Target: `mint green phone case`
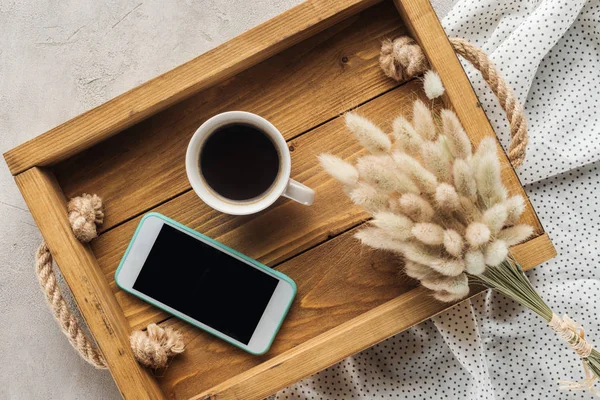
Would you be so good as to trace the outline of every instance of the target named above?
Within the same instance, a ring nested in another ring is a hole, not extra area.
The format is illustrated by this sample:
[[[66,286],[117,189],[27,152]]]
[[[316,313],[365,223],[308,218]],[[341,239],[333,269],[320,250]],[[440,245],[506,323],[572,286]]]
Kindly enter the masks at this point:
[[[115,273],[115,282],[121,289],[185,321],[243,350],[255,355],[260,355],[266,353],[270,348],[275,337],[279,330],[296,294],[297,290],[295,282],[286,275],[252,259],[221,243],[175,221],[159,213],[153,212],[145,214],[140,222],[126,251]],[[118,275],[141,228],[145,220],[151,216],[159,218],[168,224],[176,226],[196,237],[203,239],[215,245],[227,253],[233,254],[245,260],[259,268],[268,272],[289,283],[293,289],[293,294],[286,308],[278,325],[265,350],[261,352],[253,352],[246,348],[236,343],[229,338],[218,331],[209,327],[200,326],[185,315],[181,313],[175,314],[149,299],[142,298],[135,293],[120,285],[118,279]]]

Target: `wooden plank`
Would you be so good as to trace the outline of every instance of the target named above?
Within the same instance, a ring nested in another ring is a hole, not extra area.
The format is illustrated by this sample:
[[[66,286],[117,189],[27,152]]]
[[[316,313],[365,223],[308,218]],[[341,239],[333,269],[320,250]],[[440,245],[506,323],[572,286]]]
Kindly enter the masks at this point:
[[[330,152],[348,160],[353,160],[365,151],[345,129],[343,118],[337,118],[291,141],[292,176],[314,188],[316,192],[315,203],[309,208],[285,199],[278,201],[275,205],[256,215],[239,217],[222,214],[208,207],[192,192],[188,192],[154,209],[180,222],[269,265],[273,266],[346,230],[369,218],[368,214],[359,207],[353,205],[341,189],[340,185],[328,176],[319,166],[316,156],[324,152]],[[421,93],[419,81],[412,81],[358,108],[357,112],[367,116],[385,129],[390,129],[393,118],[399,115],[411,116],[413,100]],[[114,272],[141,217],[138,217],[101,235],[92,245],[100,266],[108,279],[112,283]],[[115,285],[111,285],[133,329],[144,327],[148,324],[165,318],[166,314],[138,299],[119,290]],[[108,215],[113,209],[107,208]]]
[[[210,88],[94,147],[56,166],[54,170],[66,196],[76,196],[84,192],[100,193],[109,212],[101,231],[106,230],[190,189],[185,170],[184,160],[187,145],[193,133],[208,118],[223,111],[236,110],[251,111],[267,118],[276,125],[287,139],[293,138],[394,87],[397,83],[385,77],[378,67],[379,45],[384,37],[405,34],[405,28],[391,3],[385,3],[369,9],[289,49],[219,85]]]
[[[375,251],[364,247],[353,237],[356,229],[343,234],[280,265],[277,269],[291,277],[298,285],[297,296],[271,349],[267,354],[257,357],[240,350],[175,318],[169,320],[162,326],[171,326],[183,332],[186,345],[185,357],[174,360],[159,382],[165,394],[174,398],[189,398],[297,346],[388,301],[409,291],[416,286],[414,281],[398,276],[398,268],[401,262],[397,256],[389,252]]]
[[[418,287],[358,316],[299,345],[290,350],[233,377],[210,389],[190,398],[196,400],[202,399],[219,400],[239,399],[252,400],[262,399],[271,394],[336,363],[351,355],[370,347],[447,309],[448,305],[439,302],[432,298],[424,287]]]
[[[89,246],[78,241],[72,233],[67,217],[65,198],[52,172],[34,167],[16,176],[15,180],[45,240],[61,270],[62,275],[69,286],[79,309],[84,319],[107,362],[111,373],[123,397],[127,399],[160,399],[164,397],[154,378],[135,360],[129,344],[129,326],[106,281]]]
[[[8,152],[4,156],[13,176],[33,166],[44,166],[56,163],[96,144],[132,125],[204,89],[220,82],[345,19],[378,2],[378,0],[340,0],[333,2],[326,0],[310,0],[244,33],[216,48],[106,103],[83,114]]]
[[[329,366],[349,356],[410,327],[454,305],[435,301],[428,290],[417,286],[417,282],[397,274],[403,263],[395,254],[362,247],[353,237],[354,229],[281,265],[278,269],[292,277],[299,284],[297,297],[270,352],[261,357],[255,357],[233,348],[220,340],[174,318],[162,325],[175,327],[184,333],[188,358],[174,361],[160,382],[165,393],[176,398],[188,398],[212,383],[218,385],[196,398],[208,395],[248,399],[263,397]],[[537,246],[546,248],[552,244],[545,234],[531,241]],[[534,268],[532,258],[519,259],[525,269]],[[482,288],[473,288],[471,296],[480,292]],[[204,364],[200,365],[193,361],[202,359]],[[383,320],[388,321],[383,327],[378,322]]]
[[[514,258],[520,262],[524,270],[528,270],[538,265],[555,257],[557,253],[547,233],[541,235],[527,241],[527,242],[511,247],[511,252]]]
[[[411,32],[414,39],[418,42],[429,61],[431,66],[439,75],[445,88],[445,99],[448,107],[453,108],[474,145],[476,145],[486,136],[496,136],[454,51],[429,1],[425,0],[393,0],[404,21]],[[502,177],[505,184],[513,193],[522,195],[527,201],[527,208],[521,219],[522,222],[533,226],[537,235],[543,234],[543,228],[523,188],[506,155],[498,141],[498,152],[502,165]]]

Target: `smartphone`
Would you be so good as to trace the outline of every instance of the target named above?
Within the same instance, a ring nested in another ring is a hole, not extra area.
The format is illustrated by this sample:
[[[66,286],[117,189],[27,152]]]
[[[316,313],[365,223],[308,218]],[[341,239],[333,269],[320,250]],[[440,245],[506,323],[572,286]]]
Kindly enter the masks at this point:
[[[296,293],[296,285],[289,277],[262,264],[161,214],[151,212],[143,217],[115,274],[115,281],[119,287],[135,296],[252,354],[263,354],[268,350],[287,313]]]

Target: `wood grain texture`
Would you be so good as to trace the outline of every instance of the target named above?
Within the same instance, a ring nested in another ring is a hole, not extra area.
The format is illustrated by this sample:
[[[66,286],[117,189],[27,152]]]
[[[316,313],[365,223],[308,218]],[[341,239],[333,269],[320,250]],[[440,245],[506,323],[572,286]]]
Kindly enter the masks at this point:
[[[134,90],[55,129],[5,155],[13,174],[35,165],[57,164],[57,179],[48,171],[33,167],[15,178],[56,258],[79,305],[111,366],[111,371],[126,398],[179,398],[259,399],[449,308],[433,299],[426,289],[416,287],[416,282],[396,275],[401,263],[397,256],[361,246],[352,236],[369,215],[350,202],[339,186],[318,167],[316,155],[327,151],[352,162],[364,151],[350,137],[339,114],[353,108],[387,130],[398,113],[409,117],[413,102],[422,92],[417,81],[400,86],[383,76],[377,65],[380,39],[406,33],[391,1],[348,18],[378,1],[374,0],[313,0]],[[270,352],[256,358],[117,289],[113,274],[143,212],[153,209],[290,275],[298,285],[298,295]],[[188,187],[183,162],[186,144],[197,127],[215,113],[239,108],[261,114],[275,123],[287,138],[292,157],[292,177],[317,190],[315,205],[308,208],[284,199],[257,215],[238,217],[224,215],[206,207]],[[475,145],[485,136],[494,134],[427,0],[394,0],[446,87],[446,104],[456,112]],[[156,321],[183,331],[187,352],[174,359],[159,381],[160,386],[133,360],[127,338],[131,327],[140,328]],[[73,237],[66,221],[64,197],[58,182],[69,197],[88,190],[103,195],[108,210],[102,236],[92,243],[92,252]],[[556,254],[529,203],[522,221],[534,225],[538,237],[510,249],[526,270]],[[511,193],[525,193],[503,153],[503,177]]]
[[[32,168],[16,176],[15,180],[56,262],[60,267],[62,275],[71,289],[73,296],[84,319],[107,362],[111,373],[123,397],[127,399],[160,399],[164,397],[154,378],[135,360],[129,344],[129,332],[128,324],[116,300],[105,279],[89,246],[78,241],[72,233],[67,216],[65,198],[52,172],[37,168]]]
[[[293,348],[394,298],[410,291],[415,287],[415,281],[397,275],[402,262],[396,255],[363,247],[353,236],[357,230],[353,229],[280,265],[277,269],[289,276],[297,283],[298,289],[296,298],[270,351],[262,356],[253,356],[174,318],[167,321],[163,326],[172,326],[183,332],[186,344],[186,352],[173,361],[160,382],[166,395],[180,400],[193,396]],[[315,359],[314,369],[327,367]],[[335,347],[345,345],[340,342]],[[297,367],[302,370],[301,362]]]
[[[403,265],[399,258],[393,254],[363,247],[353,237],[354,229],[281,265],[279,269],[293,278],[299,284],[297,297],[270,352],[257,358],[240,351],[213,337],[176,319],[171,319],[162,325],[175,327],[183,332],[187,343],[186,358],[176,359],[160,382],[166,394],[174,398],[188,398],[198,390],[214,382],[222,382],[194,397],[199,399],[209,396],[220,399],[259,399],[308,376],[439,313],[455,305],[436,301],[428,290],[417,286],[417,282],[397,273]],[[531,257],[519,258],[523,250],[515,246],[512,252],[527,270],[536,265]],[[545,234],[530,241],[540,248],[551,248],[551,243]],[[200,367],[194,361],[200,359],[209,363]],[[480,292],[482,288],[473,288],[470,297]],[[532,249],[524,249],[529,254]]]
[[[547,233],[543,233],[543,234],[518,245],[511,247],[511,253],[516,260],[520,262],[524,270],[528,270],[538,265],[555,257],[557,253]]]
[[[432,298],[423,287],[418,287],[399,296],[303,343],[269,360],[191,398],[193,399],[230,400],[258,400],[340,361],[350,355],[361,351],[397,333],[423,321],[423,315],[433,316],[447,309],[448,305],[439,302]]]
[[[333,284],[341,294],[331,295],[331,289],[324,291],[322,286],[314,289],[307,295],[303,288],[298,292],[300,298],[294,306],[286,324],[277,338],[277,346],[269,353],[272,357],[250,369],[252,358],[241,354],[232,359],[219,355],[218,359],[226,358],[226,365],[240,371],[240,373],[192,398],[231,399],[260,399],[338,362],[349,355],[354,354],[452,307],[456,304],[441,303],[432,298],[428,289],[411,285],[416,283],[405,277],[390,274],[390,278],[402,282],[406,285],[385,294],[394,294],[401,290],[405,290],[402,294],[339,324],[339,312],[336,308],[353,307],[352,296],[362,294],[339,289],[364,277],[347,278],[351,274],[370,272],[371,268],[379,269],[381,263],[388,263],[400,268],[403,264],[394,257],[383,252],[363,249],[358,255],[350,244],[352,231],[323,245],[312,254],[305,254],[281,266],[289,270],[289,275],[299,272],[292,268],[297,260],[337,262],[341,279]],[[554,248],[546,233],[511,249],[513,256],[521,263],[524,270],[528,270],[555,256]],[[191,392],[203,386],[207,377],[204,371],[201,378],[188,372],[191,368],[183,363],[173,365],[176,370],[170,372],[161,383],[165,392],[177,398],[187,398]],[[298,341],[294,347],[287,343],[289,332],[297,328],[295,320],[308,309],[317,308],[323,311],[310,317],[310,322],[318,327],[311,330],[315,336]],[[166,324],[184,330],[193,352],[202,351],[202,359],[215,357],[204,349],[208,346],[201,337],[206,335],[174,319]],[[347,256],[340,257],[335,249],[329,247],[332,242],[338,242],[340,247],[350,249],[351,261],[346,268],[344,262]],[[469,298],[480,292],[482,288],[472,288]],[[177,376],[177,383],[171,388],[169,383],[173,376]],[[219,364],[215,366],[208,374],[218,374]],[[379,277],[369,276],[371,284]],[[358,270],[353,269],[355,263],[361,264]],[[334,314],[334,325],[330,320]],[[330,300],[337,297],[337,302]],[[188,376],[182,381],[181,376]],[[245,358],[250,360],[241,362]]]
[[[378,2],[380,0],[310,0],[244,33],[206,53],[71,120],[7,152],[4,156],[12,174],[17,174],[31,167],[52,165],[86,149],[208,87],[215,85],[303,40],[308,38]]]
[[[439,74],[445,88],[444,98],[448,107],[454,110],[474,145],[478,144],[484,137],[489,136],[496,138],[495,134],[452,47],[429,1],[425,0],[393,0],[403,18],[413,37],[420,45],[428,59],[432,68]],[[533,226],[537,235],[543,234],[543,228],[519,180],[499,142],[498,143],[498,153],[502,166],[502,179],[511,192],[522,195],[527,201],[527,207],[521,218],[521,222]]]
[[[56,166],[55,170],[61,186],[69,198],[85,192],[99,193],[109,211],[101,230],[106,230],[190,189],[185,170],[185,154],[188,142],[195,131],[205,120],[220,112],[238,110],[254,112],[269,119],[289,140],[394,87],[397,83],[385,77],[377,66],[380,46],[384,37],[405,34],[405,28],[391,3],[385,3],[364,11],[285,51],[221,84],[206,90],[98,145]]]
[[[341,116],[289,142],[292,161],[292,176],[316,190],[315,204],[308,207],[283,199],[259,214],[241,217],[222,214],[205,205],[193,192],[188,192],[154,209],[233,248],[268,265],[273,266],[342,232],[366,220],[370,216],[360,208],[352,204],[342,190],[341,186],[326,174],[318,164],[317,155],[326,152],[332,153],[353,162],[364,150],[346,129]],[[121,306],[133,329],[144,327],[149,323],[166,318],[166,314],[117,288],[112,281],[114,272],[141,217],[138,217],[101,235],[92,245],[100,266],[109,281]],[[387,130],[391,129],[391,121],[398,115],[411,116],[412,104],[419,94],[423,97],[419,81],[412,81],[358,108],[356,112],[367,116]],[[107,207],[107,214],[113,211]]]

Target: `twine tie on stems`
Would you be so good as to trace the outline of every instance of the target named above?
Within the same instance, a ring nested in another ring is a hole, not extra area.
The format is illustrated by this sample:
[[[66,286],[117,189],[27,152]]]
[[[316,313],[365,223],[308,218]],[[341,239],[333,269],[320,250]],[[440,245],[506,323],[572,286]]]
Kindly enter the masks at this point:
[[[561,338],[569,345],[582,360],[585,375],[585,379],[580,382],[566,381],[560,380],[561,389],[576,390],[587,390],[598,396],[600,392],[594,388],[594,384],[597,378],[592,373],[589,368],[586,360],[592,352],[593,346],[585,340],[585,332],[583,327],[571,319],[565,314],[562,318],[553,313],[551,320],[548,324],[557,334]]]
[[[52,264],[52,255],[46,243],[42,242],[36,253],[36,273],[47,302],[57,322],[73,347],[83,359],[98,369],[108,369],[104,356],[94,343],[88,338],[64,299],[57,281]],[[162,328],[155,324],[150,324],[145,331],[136,331],[131,334],[130,343],[136,360],[146,367],[157,369],[167,367],[169,358],[183,352],[184,348],[183,337],[180,332],[170,328]],[[74,198],[68,203],[67,211],[70,224],[74,234],[81,242],[86,243],[97,237],[97,226],[103,223],[104,216],[102,200],[97,195],[84,194]]]

